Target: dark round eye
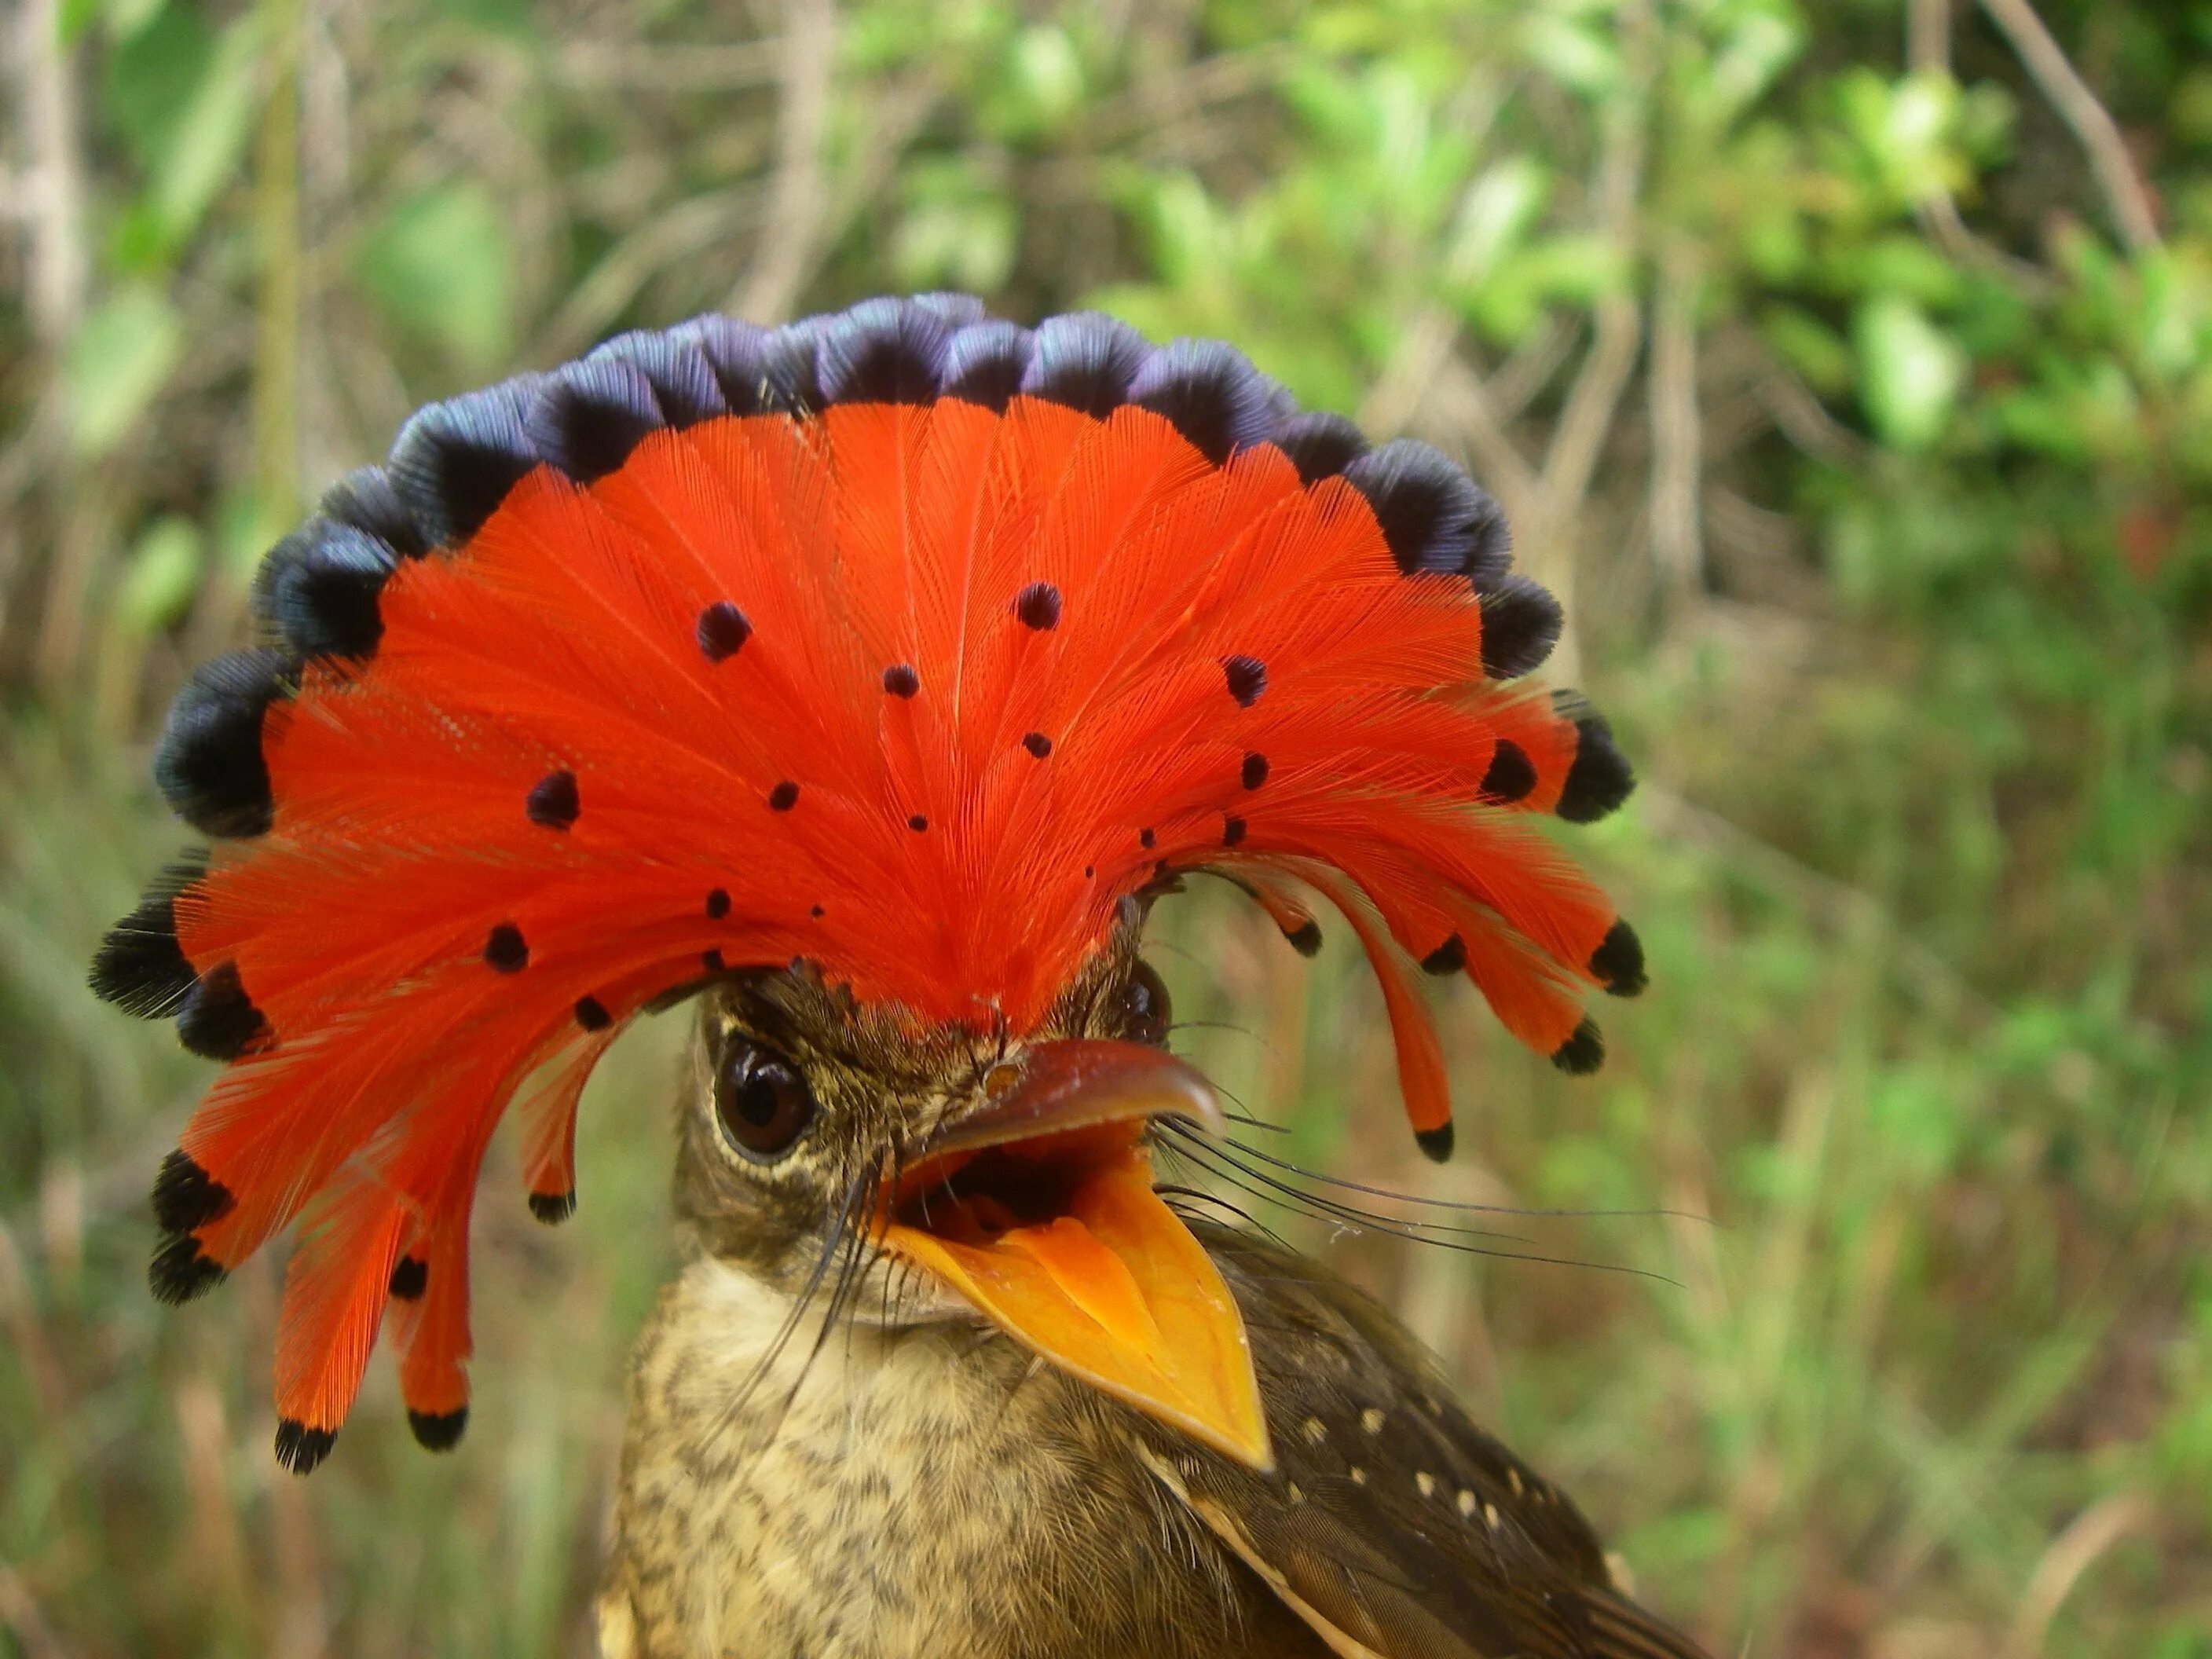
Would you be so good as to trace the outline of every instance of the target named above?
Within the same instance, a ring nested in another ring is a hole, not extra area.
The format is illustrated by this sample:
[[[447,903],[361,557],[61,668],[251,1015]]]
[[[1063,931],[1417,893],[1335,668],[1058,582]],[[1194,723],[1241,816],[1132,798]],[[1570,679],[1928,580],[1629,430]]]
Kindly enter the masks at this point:
[[[1164,1044],[1171,1021],[1171,1008],[1168,991],[1157,972],[1141,959],[1134,964],[1119,994],[1119,1033],[1128,1041],[1155,1045]]]
[[[716,1115],[726,1139],[742,1154],[757,1161],[770,1161],[787,1153],[812,1120],[817,1108],[810,1088],[801,1072],[785,1057],[737,1036],[726,1042],[714,1079]]]

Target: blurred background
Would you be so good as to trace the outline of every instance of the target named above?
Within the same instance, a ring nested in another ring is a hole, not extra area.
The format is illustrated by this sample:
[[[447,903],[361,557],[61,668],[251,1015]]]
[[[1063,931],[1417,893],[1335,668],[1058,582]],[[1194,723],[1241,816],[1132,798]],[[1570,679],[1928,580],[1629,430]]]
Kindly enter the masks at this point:
[[[1417,1195],[1578,1214],[1480,1216],[1437,1248],[1250,1206],[1390,1300],[1446,1357],[1485,1419],[1582,1498],[1652,1598],[1728,1654],[1878,1659],[2212,1656],[2212,6],[2197,0],[1142,0],[1027,7],[986,0],[7,0],[0,191],[0,1654],[586,1655],[627,1345],[671,1259],[664,1219],[675,1018],[626,1037],[585,1103],[582,1211],[562,1233],[536,1227],[496,1167],[478,1212],[477,1407],[457,1455],[417,1452],[380,1364],[330,1465],[303,1483],[273,1464],[267,1386],[277,1261],[181,1314],[144,1293],[148,1183],[210,1069],[89,998],[82,971],[100,930],[185,841],[145,781],[149,734],[188,665],[241,637],[253,562],[330,478],[375,457],[415,404],[709,308],[775,319],[888,290],[966,288],[1018,319],[1098,305],[1151,332],[1230,338],[1305,398],[1462,456],[1512,513],[1524,562],[1567,599],[1573,632],[1557,664],[1610,711],[1645,784],[1626,812],[1578,841],[1644,933],[1654,988],[1607,1014],[1611,1064],[1579,1083],[1517,1053],[1461,987],[1450,1008],[1462,1154],[1440,1170],[1412,1154],[1373,984],[1340,937],[1311,964],[1218,894],[1170,902],[1159,950],[1196,1054],[1281,1134],[1281,1156]]]

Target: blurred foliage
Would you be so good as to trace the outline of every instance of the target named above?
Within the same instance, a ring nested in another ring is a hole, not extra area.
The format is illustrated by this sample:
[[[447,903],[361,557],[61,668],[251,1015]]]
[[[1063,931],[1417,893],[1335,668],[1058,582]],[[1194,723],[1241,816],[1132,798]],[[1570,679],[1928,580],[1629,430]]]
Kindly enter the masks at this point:
[[[1515,516],[1525,562],[1569,598],[1577,631],[1559,659],[1612,713],[1647,776],[1638,805],[1586,841],[1648,939],[1655,988],[1609,1018],[1613,1060],[1589,1085],[1530,1064],[1455,1006],[1462,1159],[1431,1172],[1403,1147],[1373,988],[1339,942],[1309,966],[1224,901],[1196,893],[1165,915],[1169,970],[1206,1063],[1287,1129],[1288,1156],[1430,1196],[1576,1212],[1486,1219],[1506,1261],[1273,1218],[1389,1297],[1462,1373],[1479,1408],[1598,1516],[1651,1594],[1729,1653],[1860,1656],[2212,1654],[2212,7],[2199,0],[1135,0],[1061,8],[970,0],[525,5],[519,0],[20,0],[10,24],[0,276],[0,1652],[584,1653],[626,1341],[665,1270],[665,1109],[677,1020],[626,1041],[586,1103],[585,1207],[566,1238],[532,1228],[495,1170],[480,1218],[479,1409],[456,1456],[419,1455],[380,1371],[331,1466],[307,1484],[274,1472],[265,1385],[275,1267],[179,1316],[143,1294],[143,1188],[206,1069],[90,1001],[80,975],[97,933],[179,841],[142,778],[147,734],[186,665],[241,635],[247,574],[300,500],[381,447],[417,402],[709,307],[788,315],[888,289],[972,288],[1016,316],[1098,303],[1153,333],[1225,336],[1304,397],[1464,454]]]

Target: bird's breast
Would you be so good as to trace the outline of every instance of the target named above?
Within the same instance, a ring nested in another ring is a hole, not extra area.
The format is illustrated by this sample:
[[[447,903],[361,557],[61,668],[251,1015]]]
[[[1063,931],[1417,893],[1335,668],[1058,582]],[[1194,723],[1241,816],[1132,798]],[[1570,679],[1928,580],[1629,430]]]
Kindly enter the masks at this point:
[[[791,1322],[787,1298],[711,1258],[694,1264],[668,1291],[640,1341],[633,1376],[605,1628],[609,1659],[729,1653],[764,1659],[971,1654],[978,1659],[1049,1659],[1079,1654],[1219,1652],[1241,1620],[1237,1592],[1212,1547],[1127,1459],[1102,1401],[985,1327],[950,1322],[885,1330],[860,1322]]]

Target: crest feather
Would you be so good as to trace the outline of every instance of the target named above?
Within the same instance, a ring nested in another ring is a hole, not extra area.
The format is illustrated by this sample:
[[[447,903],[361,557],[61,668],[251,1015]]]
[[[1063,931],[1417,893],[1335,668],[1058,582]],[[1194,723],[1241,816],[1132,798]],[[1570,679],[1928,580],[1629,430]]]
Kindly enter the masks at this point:
[[[155,769],[179,813],[225,843],[209,864],[173,871],[103,950],[96,988],[136,1012],[177,1013],[186,1042],[229,1062],[181,1138],[191,1186],[225,1202],[169,1206],[164,1293],[189,1294],[299,1223],[279,1343],[278,1395],[289,1461],[305,1468],[327,1451],[388,1316],[410,1414],[426,1444],[452,1444],[467,1411],[467,1219],[485,1143],[511,1097],[526,1093],[524,1170],[532,1208],[556,1219],[573,1205],[574,1103],[592,1065],[631,1016],[703,970],[807,960],[854,994],[937,1021],[1035,1022],[1105,941],[1121,908],[1179,871],[1210,869],[1243,884],[1302,950],[1319,941],[1307,892],[1345,915],[1383,984],[1410,1120],[1432,1152],[1449,1147],[1447,1080],[1421,969],[1468,975],[1514,1036],[1577,1071],[1602,1056],[1583,995],[1641,988],[1642,953],[1607,901],[1522,815],[1587,820],[1620,804],[1632,780],[1602,720],[1522,680],[1557,637],[1558,606],[1510,564],[1496,503],[1437,451],[1401,441],[1371,451],[1341,418],[1304,413],[1237,351],[1212,342],[1152,346],[1112,319],[1082,313],[1023,331],[958,296],[924,296],[764,331],[719,317],[611,342],[583,361],[426,409],[404,429],[386,468],[354,474],[273,556],[256,597],[276,647],[225,658],[194,677],[167,726]]]

